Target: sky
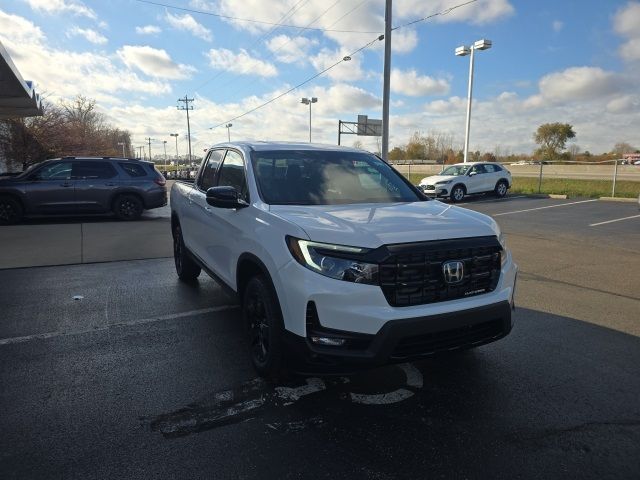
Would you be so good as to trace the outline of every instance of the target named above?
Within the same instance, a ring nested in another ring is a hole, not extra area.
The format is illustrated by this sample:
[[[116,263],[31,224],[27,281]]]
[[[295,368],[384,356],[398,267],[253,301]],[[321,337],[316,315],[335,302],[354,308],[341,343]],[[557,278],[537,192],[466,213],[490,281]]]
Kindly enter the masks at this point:
[[[24,78],[35,82],[36,90],[53,102],[82,95],[96,100],[99,108],[114,125],[131,131],[134,146],[143,145],[147,137],[152,138],[152,154],[175,153],[175,142],[169,133],[178,133],[178,154],[187,153],[186,111],[178,110],[178,98],[193,98],[191,117],[192,152],[197,158],[210,145],[230,139],[309,141],[309,107],[300,103],[301,97],[318,97],[312,108],[312,141],[337,144],[338,121],[356,121],[358,113],[381,119],[384,42],[376,39],[384,30],[385,0],[160,0],[154,3],[137,0],[1,0],[0,5],[0,39]],[[405,145],[414,132],[451,134],[458,149],[464,142],[469,58],[454,56],[455,48],[484,38],[494,42],[490,50],[476,51],[471,123],[470,150],[531,153],[535,147],[532,135],[540,124],[551,122],[571,123],[577,135],[573,143],[593,153],[608,152],[620,141],[640,147],[640,1],[604,0],[480,0],[452,9],[467,0],[393,0],[392,45],[391,70],[390,147]],[[342,144],[351,145],[359,139],[365,148],[376,151],[379,138],[350,135],[342,137]],[[261,108],[243,115],[315,76],[337,62],[336,66]]]

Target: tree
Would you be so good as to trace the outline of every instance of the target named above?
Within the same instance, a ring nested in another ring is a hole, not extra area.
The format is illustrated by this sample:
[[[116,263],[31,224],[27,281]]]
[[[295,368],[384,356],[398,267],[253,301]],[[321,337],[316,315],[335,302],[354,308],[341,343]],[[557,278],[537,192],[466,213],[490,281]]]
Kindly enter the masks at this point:
[[[402,160],[406,159],[406,153],[402,148],[398,147],[394,147],[389,153],[389,157],[388,155],[389,160]]]
[[[572,160],[577,156],[580,151],[580,146],[576,144],[573,144],[569,146],[568,150]]]
[[[364,149],[363,144],[360,140],[357,140],[353,142],[353,148],[360,149],[360,150]]]
[[[567,140],[576,137],[572,124],[550,123],[540,125],[534,135],[535,142],[539,144],[540,148],[536,152],[536,154],[547,160],[551,160],[557,158],[562,150],[564,150]]]
[[[620,157],[624,154],[633,152],[636,149],[629,144],[630,143],[623,142],[620,142],[616,143],[612,151],[612,153],[614,153]]]

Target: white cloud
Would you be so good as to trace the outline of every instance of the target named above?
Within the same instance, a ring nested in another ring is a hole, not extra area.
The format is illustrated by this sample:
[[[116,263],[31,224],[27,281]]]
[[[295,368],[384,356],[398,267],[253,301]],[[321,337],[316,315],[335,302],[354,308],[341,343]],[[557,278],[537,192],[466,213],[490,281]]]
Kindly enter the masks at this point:
[[[607,103],[606,108],[607,111],[614,114],[627,114],[636,113],[640,107],[640,96],[636,95],[624,95],[619,97],[614,98]]]
[[[455,9],[444,15],[438,15],[432,19],[437,22],[466,22],[474,24],[487,24],[504,18],[513,14],[514,8],[508,0],[479,0],[477,2]],[[400,17],[425,17],[439,12],[443,12],[450,8],[462,3],[457,0],[434,0],[427,2],[423,0],[404,0],[396,5],[397,13]]]
[[[269,77],[276,76],[278,72],[276,68],[273,64],[258,59],[250,56],[245,49],[240,49],[237,54],[227,49],[221,48],[219,49],[211,49],[207,54],[211,66],[216,69],[220,69],[244,75],[257,75],[263,77]]]
[[[584,67],[571,67],[559,72],[555,72],[542,77],[539,82],[539,93],[531,101],[531,106],[540,106],[552,103],[565,103],[580,100],[588,100],[607,96],[621,90],[622,79],[614,73],[598,67],[582,66]]]
[[[334,67],[325,74],[327,77],[335,81],[355,81],[364,78],[364,73],[361,67],[361,56],[355,55],[348,61],[343,61]],[[328,68],[343,59],[346,53],[324,48],[315,55],[311,57],[310,60],[314,68],[319,72]]]
[[[196,71],[195,67],[175,63],[164,49],[158,49],[148,46],[136,46],[126,45],[117,51],[118,55],[129,68],[135,68],[150,76],[169,79],[180,79],[189,78],[192,73]]]
[[[390,82],[391,90],[394,92],[409,96],[444,95],[448,93],[450,88],[449,82],[444,79],[437,79],[424,75],[420,75],[414,70],[403,71],[398,69],[392,69]]]
[[[153,25],[148,25],[144,26],[136,26],[135,29],[136,33],[142,35],[151,35],[160,33],[161,31],[160,27]]]
[[[75,26],[67,32],[67,37],[77,36],[81,36],[91,43],[99,45],[106,44],[108,41],[106,37],[98,32],[94,30],[88,29],[83,29]]]
[[[299,36],[292,37],[282,34],[269,39],[265,44],[268,50],[272,52],[276,56],[277,60],[286,63],[298,63],[306,61],[308,53],[311,48],[319,43],[317,40]]]
[[[16,15],[8,14],[0,10],[0,36],[3,36],[14,41],[18,44],[25,42],[33,42],[38,43],[44,39],[44,34],[40,28],[30,21],[22,17]]]
[[[558,20],[554,20],[552,23],[552,27],[555,32],[559,32],[563,29],[564,25],[564,24],[562,21]]]
[[[617,11],[613,19],[614,29],[619,35],[627,39],[625,43],[619,47],[619,53],[622,58],[627,61],[640,61],[640,2],[630,2]]]
[[[212,35],[211,31],[195,20],[190,14],[178,15],[174,15],[168,12],[167,11],[165,19],[173,28],[189,32],[195,36],[206,41],[212,41]]]
[[[30,6],[34,10],[50,14],[65,13],[71,13],[78,16],[83,16],[92,19],[98,19],[95,13],[91,8],[87,7],[84,3],[78,0],[25,0]]]

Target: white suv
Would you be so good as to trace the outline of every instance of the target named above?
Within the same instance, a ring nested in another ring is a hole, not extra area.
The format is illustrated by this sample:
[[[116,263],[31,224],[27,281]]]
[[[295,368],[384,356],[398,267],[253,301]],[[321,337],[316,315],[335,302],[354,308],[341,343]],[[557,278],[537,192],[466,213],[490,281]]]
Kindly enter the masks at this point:
[[[375,156],[359,150],[323,145],[257,142],[220,143],[208,151],[194,184],[177,181],[170,194],[176,271],[181,280],[194,281],[203,269],[240,298],[253,363],[260,374],[275,375],[284,365],[299,371],[342,372],[364,367],[402,361],[482,345],[509,334],[517,270],[495,221],[483,214],[429,200],[393,168]]]
[[[423,178],[420,182],[419,187],[427,196],[448,197],[454,202],[460,202],[467,194],[486,193],[493,193],[499,197],[504,197],[512,184],[511,173],[503,166],[497,163],[477,162],[471,162],[452,165],[444,169],[440,174]]]

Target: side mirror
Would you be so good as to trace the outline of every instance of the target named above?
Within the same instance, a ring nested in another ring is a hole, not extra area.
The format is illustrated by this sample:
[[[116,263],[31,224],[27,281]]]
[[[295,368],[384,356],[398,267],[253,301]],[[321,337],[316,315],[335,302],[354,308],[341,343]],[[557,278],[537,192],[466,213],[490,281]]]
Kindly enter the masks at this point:
[[[248,205],[244,200],[239,197],[239,194],[235,187],[231,186],[220,186],[209,188],[206,193],[206,200],[208,204],[214,207],[221,208],[234,209],[247,207]]]

